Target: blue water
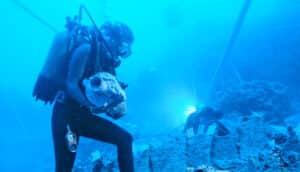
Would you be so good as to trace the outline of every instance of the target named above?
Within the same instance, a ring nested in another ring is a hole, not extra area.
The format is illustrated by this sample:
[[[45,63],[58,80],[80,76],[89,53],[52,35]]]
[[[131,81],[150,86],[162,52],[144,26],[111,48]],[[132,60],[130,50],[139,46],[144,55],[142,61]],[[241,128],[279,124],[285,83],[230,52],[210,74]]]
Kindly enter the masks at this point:
[[[299,95],[300,80],[298,74],[300,70],[299,52],[300,40],[300,2],[296,0],[253,0],[236,40],[234,47],[225,60],[223,58],[236,22],[245,1],[241,0],[153,0],[149,1],[129,0],[125,1],[117,0],[88,0],[84,1],[56,0],[21,0],[23,4],[58,30],[62,30],[65,22],[65,17],[76,15],[80,4],[84,3],[91,12],[98,25],[107,20],[113,19],[127,23],[133,30],[135,37],[132,56],[124,62],[118,70],[118,77],[130,84],[127,91],[128,101],[128,115],[122,120],[136,125],[143,134],[163,133],[183,124],[186,117],[184,113],[188,107],[209,102],[215,85],[226,85],[227,81],[231,83],[255,80],[278,81],[289,87],[291,95],[295,96]],[[51,107],[45,106],[40,102],[36,103],[31,96],[33,85],[46,57],[54,32],[39,22],[10,0],[3,0],[0,5],[1,37],[0,50],[1,54],[0,71],[0,104],[1,115],[0,126],[0,171],[6,172],[23,171],[39,172],[54,166],[53,148],[50,129]],[[85,15],[84,23],[91,24]]]

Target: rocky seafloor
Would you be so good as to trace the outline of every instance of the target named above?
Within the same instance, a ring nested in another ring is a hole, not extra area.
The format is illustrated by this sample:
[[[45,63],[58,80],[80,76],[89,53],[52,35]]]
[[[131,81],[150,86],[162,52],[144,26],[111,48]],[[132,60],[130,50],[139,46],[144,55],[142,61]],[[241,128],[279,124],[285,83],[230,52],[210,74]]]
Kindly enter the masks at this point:
[[[200,127],[197,135],[190,131],[183,133],[183,126],[164,134],[152,136],[144,136],[135,137],[134,146],[135,168],[137,172],[212,172],[216,171],[231,172],[296,172],[300,171],[300,139],[299,110],[296,101],[290,97],[286,87],[281,84],[263,81],[251,81],[232,86],[219,91],[214,107],[216,107],[224,112],[225,116],[210,126],[207,132]],[[76,162],[74,172],[113,172],[118,171],[116,152],[116,148],[106,144],[86,141],[88,142],[81,143]]]
[[[300,128],[286,127],[266,124],[260,116],[253,116],[246,119],[236,119],[234,124],[229,122],[224,119],[210,129],[213,133],[185,134],[183,132],[175,131],[168,134],[150,137],[144,139],[142,138],[135,140],[134,148],[135,162],[135,168],[137,172],[170,172],[219,171],[242,172],[258,172],[262,171],[271,172],[295,172],[300,171],[300,146],[299,133],[295,132]],[[74,172],[111,172],[118,171],[115,148],[108,145],[87,142],[81,146],[84,151],[79,152],[85,155],[77,160]]]

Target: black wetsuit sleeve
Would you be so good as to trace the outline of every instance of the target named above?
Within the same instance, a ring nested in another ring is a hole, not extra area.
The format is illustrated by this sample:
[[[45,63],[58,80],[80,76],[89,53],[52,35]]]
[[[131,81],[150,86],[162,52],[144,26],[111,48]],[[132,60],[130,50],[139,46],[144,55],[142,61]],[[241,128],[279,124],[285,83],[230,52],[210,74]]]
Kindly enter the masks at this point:
[[[66,86],[67,86],[67,94],[81,105],[87,107],[87,108],[92,106],[92,104],[87,100],[82,91],[80,87],[80,83],[85,72],[85,68],[89,57],[90,48],[90,44],[84,44],[75,49],[75,50],[72,55],[70,60],[68,69],[67,82]]]

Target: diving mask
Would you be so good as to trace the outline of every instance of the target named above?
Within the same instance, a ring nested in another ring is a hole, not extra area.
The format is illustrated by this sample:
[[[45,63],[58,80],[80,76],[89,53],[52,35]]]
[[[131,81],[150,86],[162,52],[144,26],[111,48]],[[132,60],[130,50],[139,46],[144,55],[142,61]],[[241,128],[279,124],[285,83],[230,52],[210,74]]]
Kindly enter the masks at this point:
[[[130,56],[132,53],[131,49],[130,44],[126,43],[127,42],[122,42],[120,46],[118,46],[118,54],[117,52],[118,56],[119,56],[124,59]]]
[[[126,43],[127,42],[122,42],[121,45],[117,46],[115,51],[115,55],[114,56],[110,58],[109,63],[110,65],[114,67],[118,67],[121,63],[121,59],[125,59],[129,57],[132,53],[131,51],[130,44]]]

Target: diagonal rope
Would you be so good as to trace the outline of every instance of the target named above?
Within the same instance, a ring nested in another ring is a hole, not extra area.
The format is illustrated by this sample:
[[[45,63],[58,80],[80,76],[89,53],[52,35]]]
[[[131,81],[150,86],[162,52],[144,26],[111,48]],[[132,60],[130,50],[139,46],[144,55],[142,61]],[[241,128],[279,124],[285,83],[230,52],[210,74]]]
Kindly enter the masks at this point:
[[[23,4],[18,0],[10,0],[10,1],[23,10],[28,14],[34,18],[42,24],[48,28],[52,31],[56,33],[59,31],[53,26],[47,22],[42,18],[35,13],[30,9]]]
[[[82,12],[84,11],[87,15],[94,26],[98,34],[98,39],[100,39],[103,43],[104,47],[107,51],[109,55],[109,56],[113,57],[113,55],[112,51],[109,46],[105,39],[103,37],[101,32],[97,26],[97,25],[91,14],[88,10],[84,5],[80,5],[79,14],[79,22],[81,21],[82,17]],[[22,9],[28,14],[45,26],[51,30],[52,31],[56,33],[59,31],[55,28],[55,27],[39,16],[30,9],[23,4],[18,0],[9,0],[17,6]]]
[[[48,28],[52,31],[56,33],[57,31],[58,33],[57,29],[48,23],[42,18],[40,17],[31,10],[28,8],[23,4],[20,1],[16,0],[10,0],[11,2],[23,10],[32,17]],[[14,116],[16,121],[19,125],[20,126],[23,133],[24,138],[34,138],[28,133],[28,129],[27,131],[26,126],[18,114],[19,113],[13,113],[15,114]]]
[[[237,38],[241,30],[242,26],[243,25],[248,12],[252,2],[252,0],[245,0],[244,4],[238,17],[238,19],[235,25],[225,52],[217,66],[217,68],[213,75],[212,80],[212,85],[210,90],[209,91],[209,95],[207,96],[210,96],[211,92],[214,91],[214,87],[216,82],[217,77],[218,77],[222,67],[227,59],[229,58],[235,45]]]

